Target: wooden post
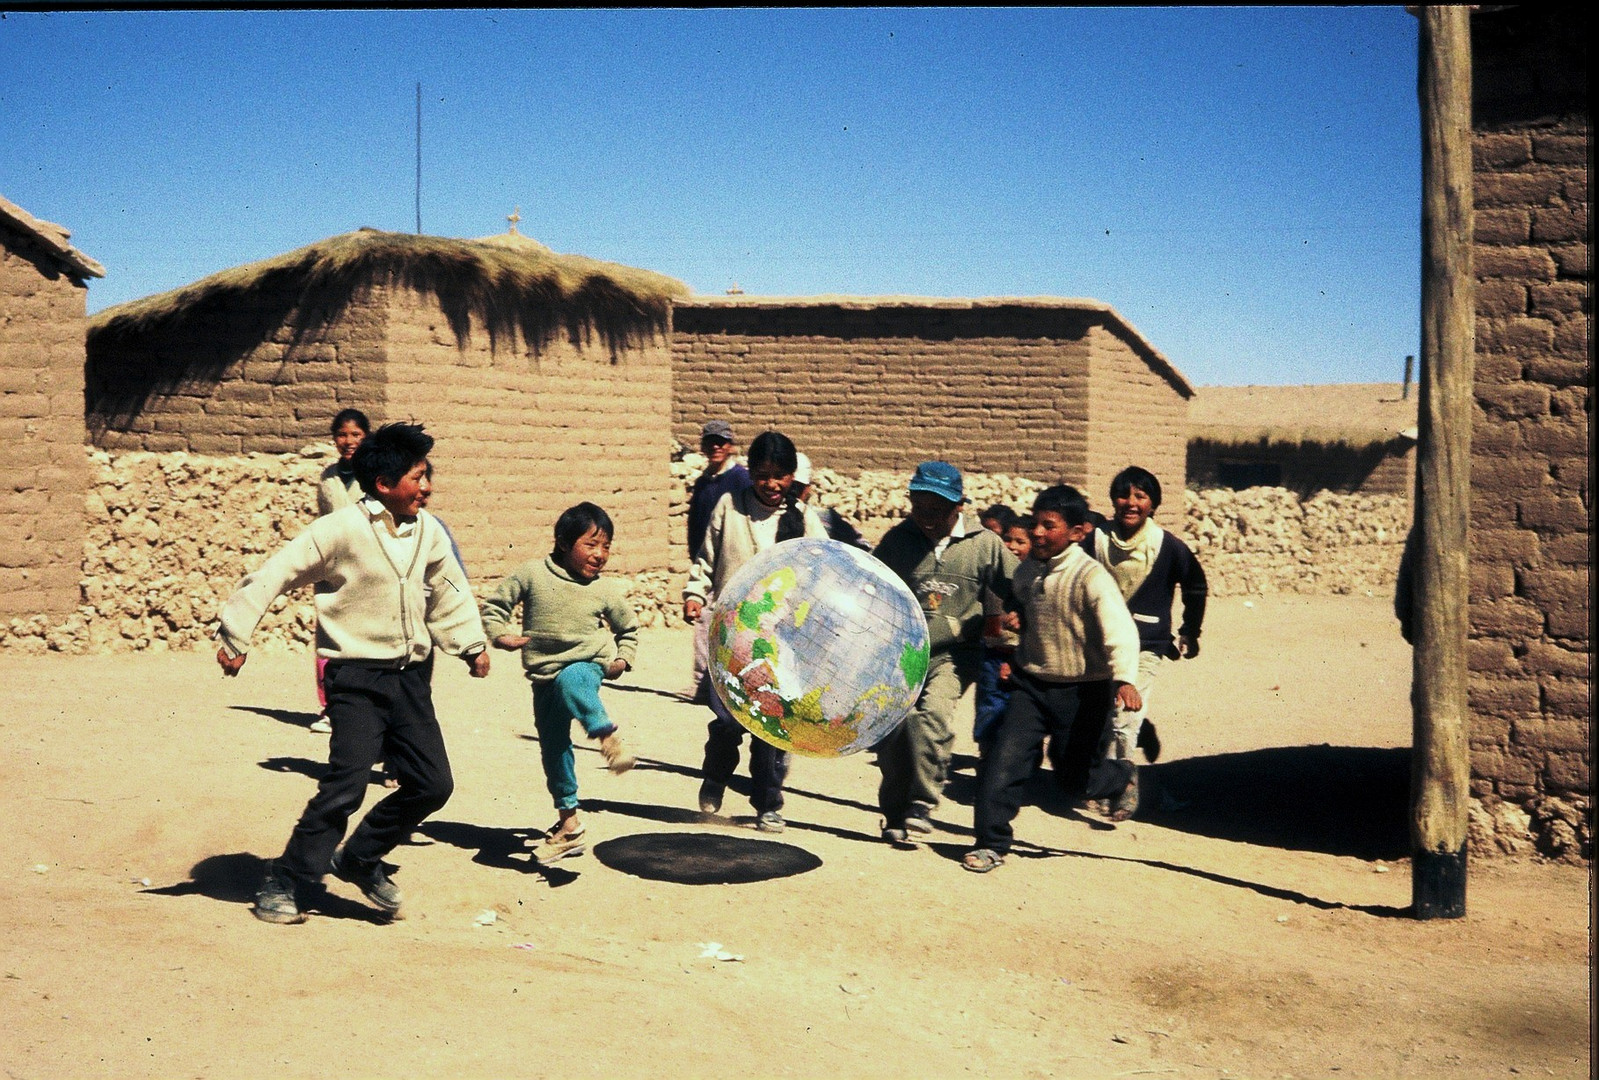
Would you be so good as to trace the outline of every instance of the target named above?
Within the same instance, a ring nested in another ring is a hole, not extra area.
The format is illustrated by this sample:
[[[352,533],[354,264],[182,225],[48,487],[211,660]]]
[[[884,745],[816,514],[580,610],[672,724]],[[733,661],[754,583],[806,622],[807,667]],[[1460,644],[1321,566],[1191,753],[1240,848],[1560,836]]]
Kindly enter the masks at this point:
[[[1420,8],[1419,89],[1422,136],[1422,274],[1418,444],[1415,513],[1412,799],[1411,808],[1413,915],[1420,919],[1461,917],[1465,914],[1466,856],[1469,798],[1469,760],[1466,644],[1468,635],[1470,462],[1474,391],[1474,309],[1470,9],[1463,6],[1428,6]]]

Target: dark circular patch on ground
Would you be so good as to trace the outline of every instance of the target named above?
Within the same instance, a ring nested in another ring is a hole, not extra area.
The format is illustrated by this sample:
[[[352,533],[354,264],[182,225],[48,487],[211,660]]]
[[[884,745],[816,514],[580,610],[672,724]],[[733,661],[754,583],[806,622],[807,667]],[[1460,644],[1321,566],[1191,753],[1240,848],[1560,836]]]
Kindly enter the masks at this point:
[[[690,833],[640,833],[605,841],[593,847],[593,855],[602,865],[640,878],[691,885],[752,883],[800,874],[821,867],[822,860],[808,851],[787,843],[718,834]]]

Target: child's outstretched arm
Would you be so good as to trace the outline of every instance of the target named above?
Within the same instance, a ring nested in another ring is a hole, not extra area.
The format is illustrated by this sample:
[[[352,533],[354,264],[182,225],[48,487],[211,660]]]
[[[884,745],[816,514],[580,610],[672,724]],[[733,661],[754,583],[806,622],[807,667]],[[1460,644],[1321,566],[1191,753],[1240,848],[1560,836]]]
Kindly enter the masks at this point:
[[[325,573],[325,558],[318,540],[319,531],[314,524],[280,549],[259,568],[246,576],[220,610],[216,636],[221,644],[216,657],[225,676],[235,676],[245,663],[251,636],[269,605],[282,593],[319,581]]]
[[[480,611],[486,637],[498,648],[509,650],[521,649],[531,640],[526,636],[512,631],[513,621],[517,607],[525,603],[528,592],[528,585],[519,571],[512,574],[500,583],[494,594],[481,602]]]

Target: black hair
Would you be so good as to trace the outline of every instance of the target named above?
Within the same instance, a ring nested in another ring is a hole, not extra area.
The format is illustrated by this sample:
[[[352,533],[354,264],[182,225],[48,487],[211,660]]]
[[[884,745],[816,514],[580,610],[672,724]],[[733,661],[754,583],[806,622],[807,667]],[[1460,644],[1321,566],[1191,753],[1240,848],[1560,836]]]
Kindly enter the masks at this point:
[[[1160,482],[1152,473],[1138,466],[1131,466],[1124,469],[1112,480],[1109,491],[1112,500],[1127,496],[1132,488],[1138,488],[1149,496],[1152,509],[1158,509],[1162,498]]]
[[[377,497],[376,480],[380,477],[391,483],[397,482],[417,464],[427,459],[434,445],[434,438],[427,434],[420,424],[392,423],[383,426],[362,441],[351,461],[351,466],[362,489],[368,496]]]
[[[793,442],[780,432],[767,431],[756,437],[749,447],[747,454],[747,467],[752,473],[757,467],[768,466],[778,470],[777,475],[788,475],[794,473],[798,466],[797,452]]]
[[[1040,492],[1033,503],[1032,512],[1035,518],[1047,512],[1058,513],[1068,526],[1080,525],[1090,521],[1090,513],[1088,501],[1079,490],[1068,485],[1055,485]]]
[[[354,408],[346,408],[341,410],[333,417],[330,427],[330,434],[337,436],[343,425],[348,422],[353,422],[361,429],[364,434],[370,434],[371,430],[369,419],[361,410]]]
[[[1014,521],[1005,527],[1007,530],[1011,528],[1020,528],[1030,534],[1031,531],[1036,522],[1034,515],[1030,513],[1029,514],[1017,515]]]
[[[1003,504],[995,504],[980,512],[979,517],[980,522],[993,519],[999,523],[1001,532],[1015,524],[1018,516],[1012,508]]]
[[[554,554],[558,557],[563,556],[573,548],[576,542],[592,529],[602,533],[609,539],[614,539],[614,527],[611,519],[605,510],[596,504],[584,501],[571,507],[561,513],[554,526]]]

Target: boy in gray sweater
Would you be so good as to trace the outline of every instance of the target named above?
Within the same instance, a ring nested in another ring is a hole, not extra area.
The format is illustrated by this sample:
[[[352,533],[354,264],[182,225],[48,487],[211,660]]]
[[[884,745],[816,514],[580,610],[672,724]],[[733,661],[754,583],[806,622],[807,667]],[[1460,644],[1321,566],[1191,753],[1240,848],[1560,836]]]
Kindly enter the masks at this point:
[[[579,816],[571,724],[575,718],[590,738],[596,739],[611,772],[625,772],[637,762],[624,746],[598,695],[602,679],[617,679],[630,668],[636,652],[638,622],[621,581],[599,577],[608,560],[615,527],[603,508],[585,501],[564,511],[555,525],[553,553],[519,567],[481,606],[486,632],[497,648],[521,650],[524,670],[533,687],[533,712],[547,786],[559,816],[534,855],[541,864],[583,853],[585,827]],[[520,633],[511,632],[513,612],[521,606]]]

